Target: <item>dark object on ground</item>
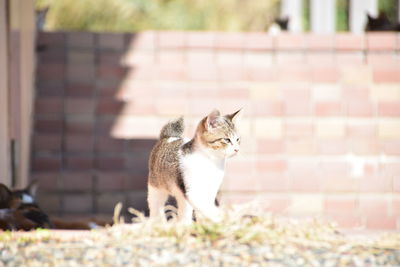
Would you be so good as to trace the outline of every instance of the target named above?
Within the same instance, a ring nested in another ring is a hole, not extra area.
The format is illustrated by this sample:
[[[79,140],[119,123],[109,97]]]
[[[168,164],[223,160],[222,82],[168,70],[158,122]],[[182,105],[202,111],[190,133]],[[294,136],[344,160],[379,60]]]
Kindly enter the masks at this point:
[[[5,184],[0,184],[0,230],[23,230],[27,231],[39,228],[54,229],[88,230],[101,227],[108,225],[112,225],[112,221],[94,219],[68,220],[54,217],[50,218],[39,206],[35,201],[36,192],[38,187],[36,181],[34,181],[25,188],[20,190],[11,190]]]
[[[33,195],[36,190],[36,183],[31,183],[28,187],[22,190],[11,190],[3,184],[0,184],[0,229],[7,230],[30,230],[38,228],[51,228],[52,226],[48,216],[34,201]]]
[[[391,22],[385,13],[381,12],[378,17],[374,17],[369,14],[367,14],[367,22],[365,30],[368,31],[400,31],[400,24]]]

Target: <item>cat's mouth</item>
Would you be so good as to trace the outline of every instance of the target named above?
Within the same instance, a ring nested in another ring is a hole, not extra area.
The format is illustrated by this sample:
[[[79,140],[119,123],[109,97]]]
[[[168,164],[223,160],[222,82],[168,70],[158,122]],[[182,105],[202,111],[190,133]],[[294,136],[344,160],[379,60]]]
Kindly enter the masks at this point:
[[[235,150],[227,156],[229,157],[227,158],[230,158],[236,156],[239,152],[239,150]]]

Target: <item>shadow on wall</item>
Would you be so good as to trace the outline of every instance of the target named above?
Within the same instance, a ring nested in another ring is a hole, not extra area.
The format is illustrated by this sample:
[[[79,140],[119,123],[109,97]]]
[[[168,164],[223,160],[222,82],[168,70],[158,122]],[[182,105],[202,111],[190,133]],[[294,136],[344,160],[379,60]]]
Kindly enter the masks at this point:
[[[154,98],[157,94],[150,81],[136,82],[139,74],[134,68],[135,64],[144,60],[153,60],[154,56],[151,35],[142,39],[142,44],[136,47],[136,35],[80,33],[44,33],[39,33],[38,44],[41,48],[37,55],[38,62],[37,66],[35,116],[32,156],[32,177],[39,180],[40,186],[39,202],[47,212],[60,215],[77,215],[112,214],[116,203],[123,202],[125,213],[128,206],[147,213],[146,193],[147,189],[147,163],[150,151],[156,141],[160,127],[154,119],[148,116],[157,114]]]

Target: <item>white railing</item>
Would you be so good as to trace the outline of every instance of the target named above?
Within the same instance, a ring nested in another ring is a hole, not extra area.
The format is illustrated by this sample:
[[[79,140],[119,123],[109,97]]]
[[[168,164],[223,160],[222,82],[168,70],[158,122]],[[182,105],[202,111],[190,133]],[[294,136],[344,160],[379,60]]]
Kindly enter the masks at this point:
[[[317,33],[332,33],[336,31],[336,0],[310,0],[310,21],[311,31]],[[364,32],[367,19],[367,14],[374,16],[378,16],[378,0],[349,0],[349,30],[353,33],[360,33]],[[289,31],[294,32],[299,32],[303,31],[302,19],[303,13],[303,0],[282,0],[281,7],[281,17],[290,17],[289,27]],[[398,10],[398,18],[400,18],[400,7]],[[398,0],[399,4],[400,0]]]

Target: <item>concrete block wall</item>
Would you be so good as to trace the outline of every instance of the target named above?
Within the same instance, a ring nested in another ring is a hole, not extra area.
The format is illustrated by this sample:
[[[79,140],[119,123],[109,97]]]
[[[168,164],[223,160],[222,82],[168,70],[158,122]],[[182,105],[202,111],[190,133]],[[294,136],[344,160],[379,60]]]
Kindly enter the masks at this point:
[[[32,178],[39,179],[41,184],[40,203],[49,212],[63,214],[110,214],[118,201],[136,208],[145,209],[147,164],[148,154],[163,124],[180,115],[184,115],[187,122],[187,136],[191,136],[199,119],[216,107],[224,113],[232,112],[243,106],[245,112],[241,126],[242,140],[242,154],[228,161],[226,178],[222,190],[223,203],[233,204],[257,199],[266,210],[280,215],[300,217],[315,216],[337,221],[341,227],[365,227],[371,229],[400,229],[400,35],[393,33],[316,35],[312,34],[284,34],[273,36],[262,33],[170,32],[147,32],[132,34],[56,32],[40,34],[38,40],[41,50],[38,55],[35,114],[32,154]]]

